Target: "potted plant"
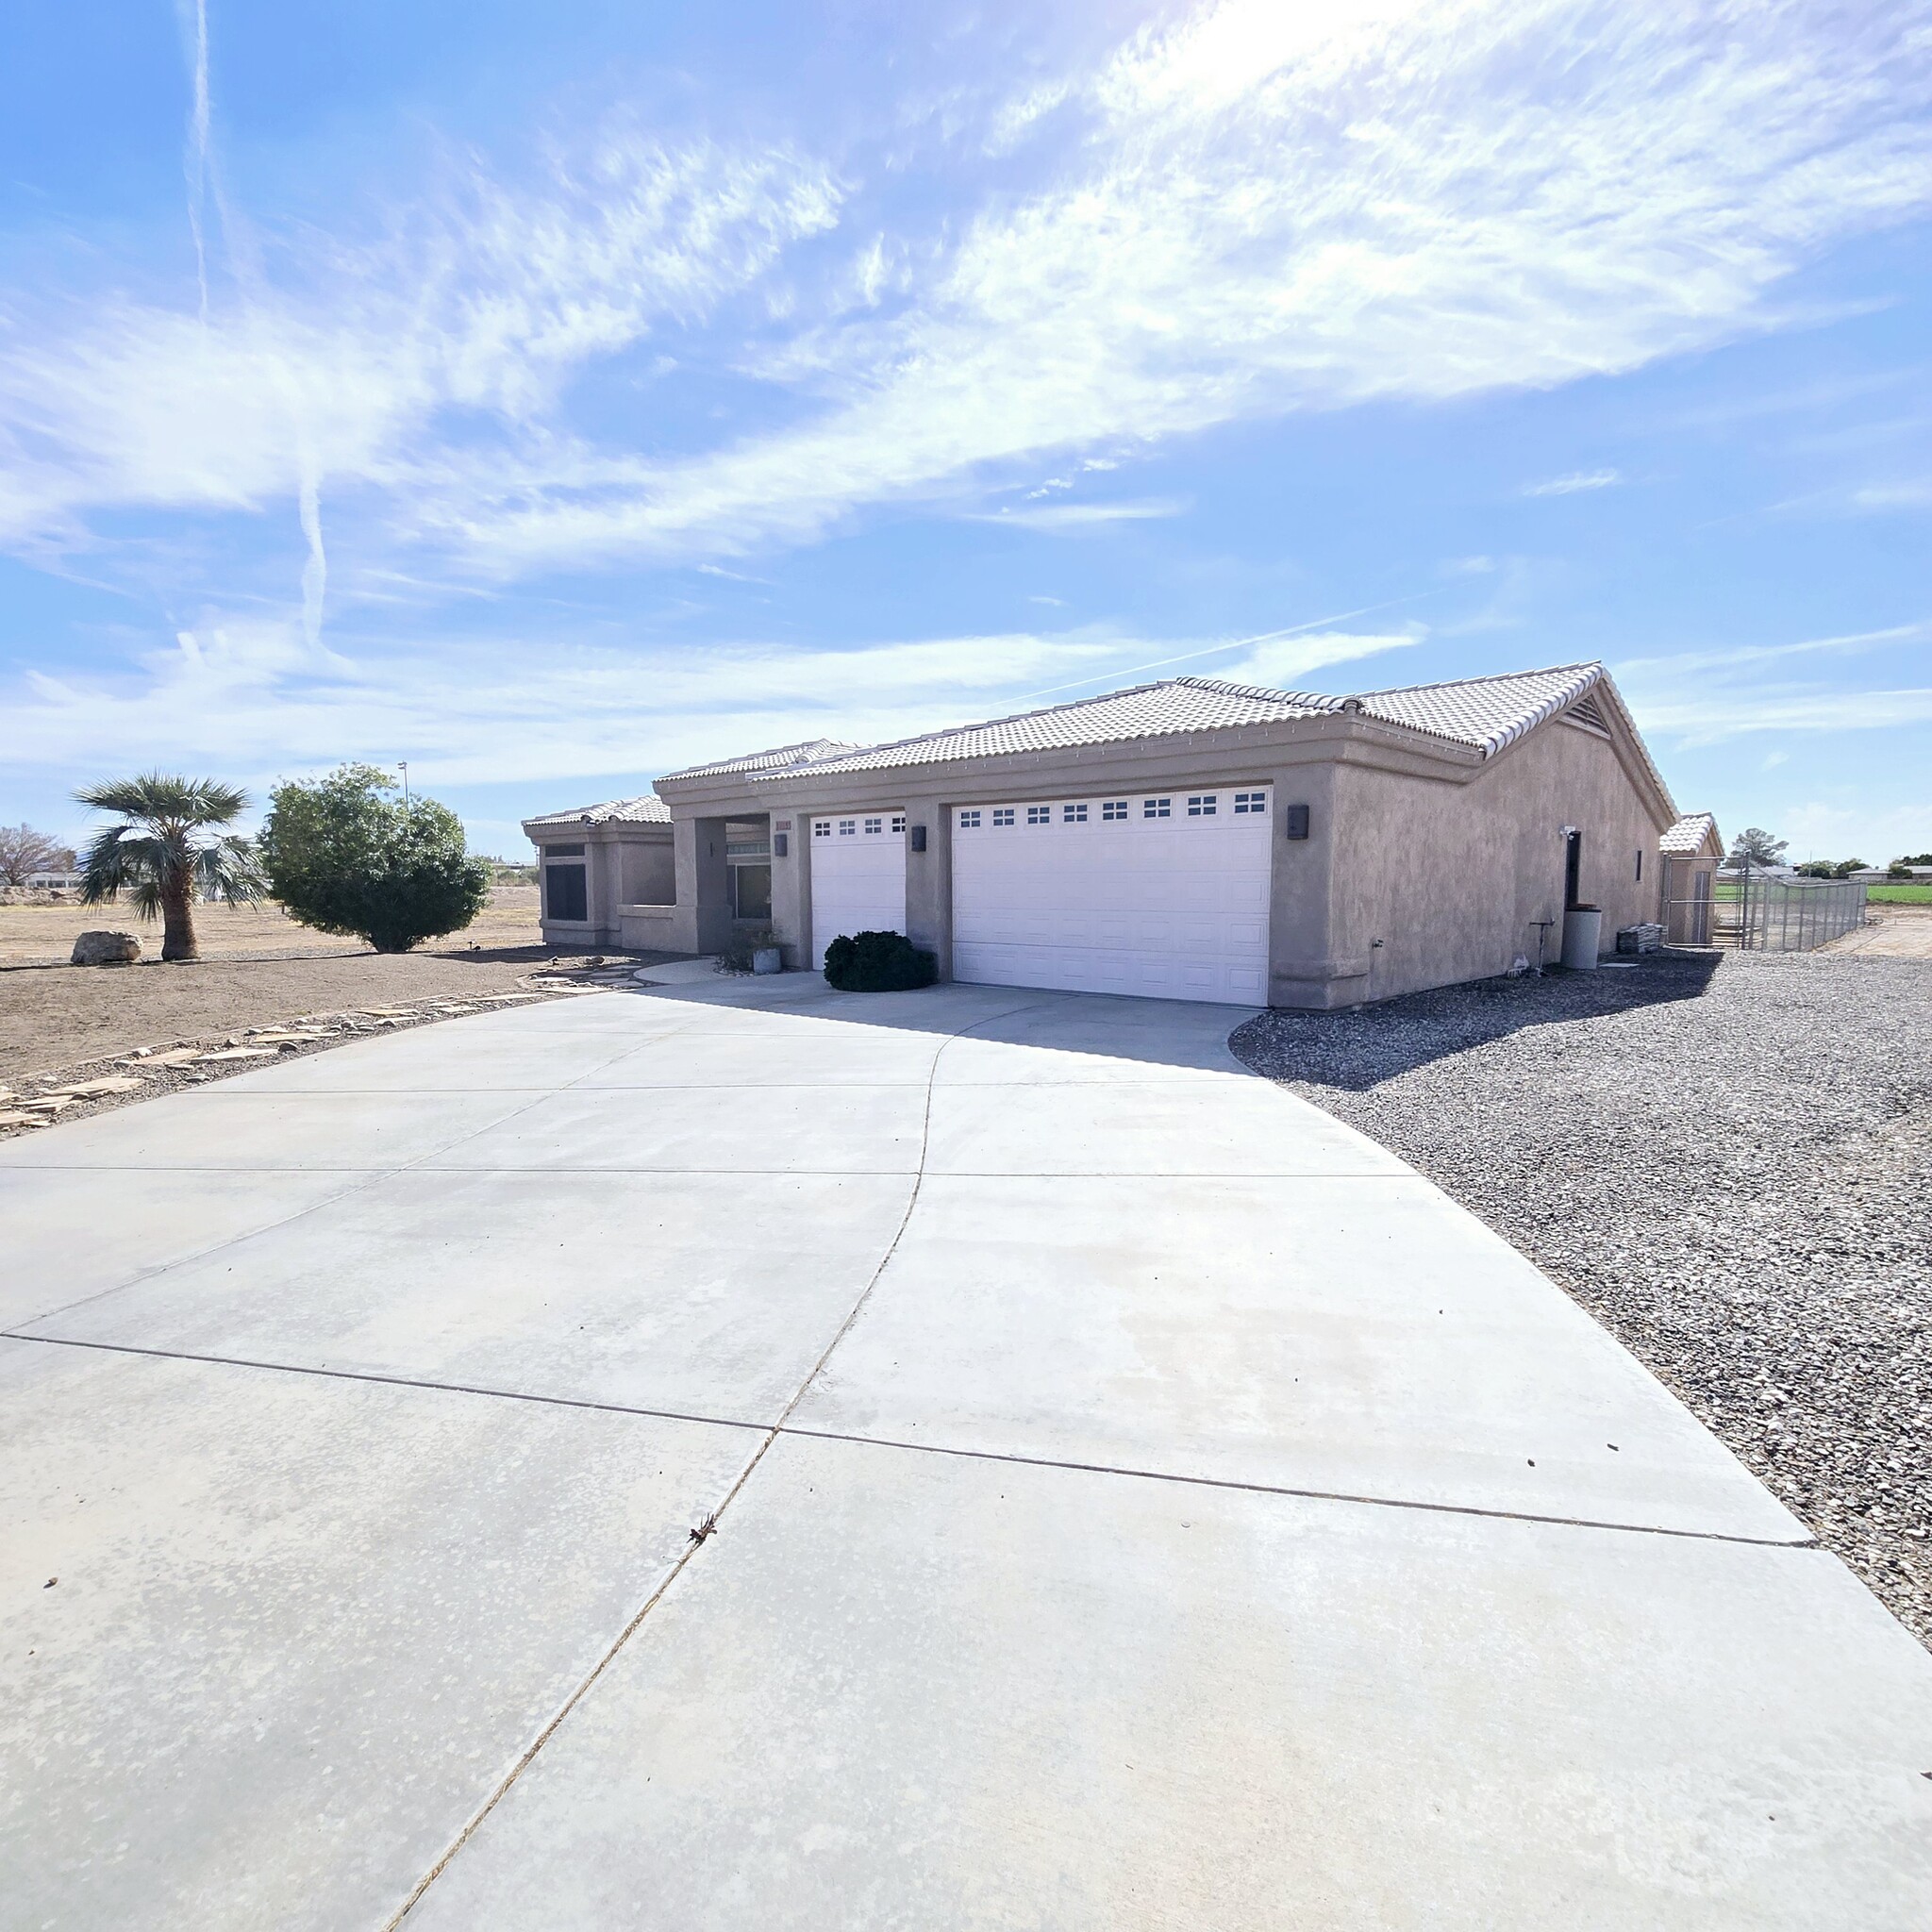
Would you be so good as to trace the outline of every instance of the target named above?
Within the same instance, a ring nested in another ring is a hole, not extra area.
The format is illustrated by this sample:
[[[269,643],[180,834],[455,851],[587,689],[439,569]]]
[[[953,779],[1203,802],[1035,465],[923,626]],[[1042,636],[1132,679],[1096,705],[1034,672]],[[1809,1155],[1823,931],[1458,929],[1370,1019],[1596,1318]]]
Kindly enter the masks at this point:
[[[783,970],[780,935],[768,924],[735,926],[718,956],[717,971],[740,974],[778,973]]]

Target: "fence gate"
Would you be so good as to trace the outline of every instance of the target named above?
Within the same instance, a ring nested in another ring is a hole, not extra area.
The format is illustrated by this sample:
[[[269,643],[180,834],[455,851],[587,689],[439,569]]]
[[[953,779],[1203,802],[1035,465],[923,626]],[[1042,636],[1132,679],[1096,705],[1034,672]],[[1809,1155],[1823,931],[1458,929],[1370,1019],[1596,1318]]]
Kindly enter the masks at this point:
[[[1707,866],[1665,859],[1664,908],[1665,943],[1675,946],[1707,947],[1716,942],[1713,934],[1712,876]]]

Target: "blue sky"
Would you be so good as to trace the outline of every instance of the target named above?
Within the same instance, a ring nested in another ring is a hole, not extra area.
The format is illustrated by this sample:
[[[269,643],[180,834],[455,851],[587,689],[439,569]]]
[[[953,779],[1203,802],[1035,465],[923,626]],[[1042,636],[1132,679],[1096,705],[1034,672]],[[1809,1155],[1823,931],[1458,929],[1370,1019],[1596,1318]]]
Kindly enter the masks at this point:
[[[1599,658],[1611,665],[1683,807],[1773,827],[1805,854],[1882,858],[1932,845],[1932,1],[1860,5],[1427,0],[1206,5],[635,7],[611,0],[282,0],[278,6],[76,0],[9,14],[0,82],[0,818],[77,832],[73,785],[155,763],[267,784],[352,758],[394,764],[458,808],[485,849],[520,851],[520,816],[636,791],[678,763],[808,736],[893,737],[1176,671],[1337,691]]]

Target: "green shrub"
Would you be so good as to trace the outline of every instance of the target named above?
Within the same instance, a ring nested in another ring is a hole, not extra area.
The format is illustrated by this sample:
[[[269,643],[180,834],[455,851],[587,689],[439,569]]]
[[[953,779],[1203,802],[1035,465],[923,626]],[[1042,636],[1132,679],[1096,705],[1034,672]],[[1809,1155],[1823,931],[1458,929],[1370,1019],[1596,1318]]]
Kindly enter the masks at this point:
[[[324,932],[362,937],[378,952],[397,953],[468,925],[489,901],[490,865],[467,855],[461,823],[445,806],[419,797],[406,803],[390,795],[397,789],[385,772],[363,764],[346,764],[321,780],[287,782],[275,788],[257,848],[274,892],[292,917]]]
[[[825,951],[824,978],[837,990],[852,991],[877,991],[917,989],[934,983],[939,967],[935,952],[914,947],[907,937],[896,932],[870,931],[834,939]]]

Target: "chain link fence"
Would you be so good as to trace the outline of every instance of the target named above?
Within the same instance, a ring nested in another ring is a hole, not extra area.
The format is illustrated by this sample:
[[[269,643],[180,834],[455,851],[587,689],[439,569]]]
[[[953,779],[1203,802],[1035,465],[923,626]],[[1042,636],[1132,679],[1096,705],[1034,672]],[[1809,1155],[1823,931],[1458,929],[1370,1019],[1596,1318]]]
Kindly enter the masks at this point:
[[[1866,923],[1867,889],[1865,882],[1774,878],[1749,871],[1719,877],[1708,909],[1709,943],[1757,951],[1804,951],[1816,949]]]

